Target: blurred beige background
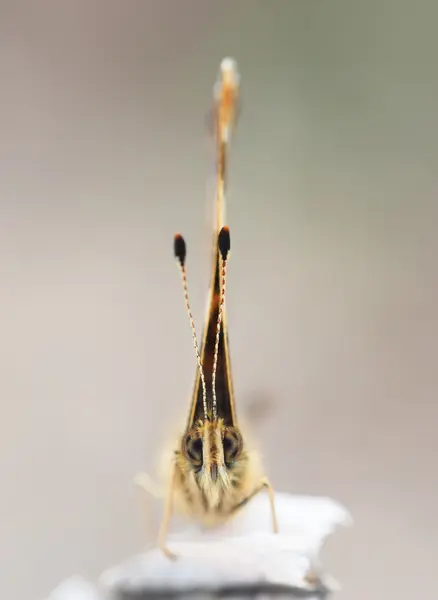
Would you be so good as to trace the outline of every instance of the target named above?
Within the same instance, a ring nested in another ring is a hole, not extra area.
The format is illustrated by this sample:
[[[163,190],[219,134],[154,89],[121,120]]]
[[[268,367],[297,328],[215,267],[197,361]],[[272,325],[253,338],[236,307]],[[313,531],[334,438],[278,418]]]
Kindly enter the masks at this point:
[[[438,160],[437,2],[398,0],[222,0],[80,0],[75,2],[0,0],[0,479],[0,587],[2,599],[21,600],[44,598],[61,579],[76,572],[90,577],[142,547],[146,538],[132,477],[140,470],[152,471],[167,425],[174,427],[188,404],[195,366],[178,274],[172,256],[172,235],[180,229],[189,244],[189,276],[193,308],[200,327],[209,275],[209,221],[213,188],[214,154],[204,126],[219,62],[224,55],[236,56],[242,73],[242,116],[233,146],[228,217],[234,247],[229,269],[228,304],[235,387],[242,414],[259,395],[273,402],[269,413],[257,426],[272,482],[280,490],[333,496],[347,505],[355,519],[355,527],[334,537],[325,551],[326,562],[345,587],[339,598],[357,600],[410,599],[434,591],[438,542],[437,274]]]

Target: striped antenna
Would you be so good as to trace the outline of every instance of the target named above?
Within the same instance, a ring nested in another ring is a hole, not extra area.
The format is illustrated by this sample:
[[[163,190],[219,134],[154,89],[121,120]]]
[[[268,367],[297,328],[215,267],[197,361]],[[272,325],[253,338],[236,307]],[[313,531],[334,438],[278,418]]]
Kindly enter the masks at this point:
[[[224,226],[220,231],[218,237],[218,250],[221,262],[220,283],[220,295],[218,315],[216,329],[216,335],[214,353],[212,376],[213,416],[213,420],[217,418],[216,378],[221,326],[223,313],[225,302],[226,276],[227,262],[230,250],[230,233],[228,227]]]
[[[205,419],[208,419],[207,398],[207,392],[205,379],[197,338],[195,325],[189,301],[187,282],[187,277],[185,265],[186,255],[186,244],[184,239],[180,234],[176,234],[174,238],[174,254],[180,270],[186,308],[189,318],[193,341],[195,351],[202,384],[203,406]]]

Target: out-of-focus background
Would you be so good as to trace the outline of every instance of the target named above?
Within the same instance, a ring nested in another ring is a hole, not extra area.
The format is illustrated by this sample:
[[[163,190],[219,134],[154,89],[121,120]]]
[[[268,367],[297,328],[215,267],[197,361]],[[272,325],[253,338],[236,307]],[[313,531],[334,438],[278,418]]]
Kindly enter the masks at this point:
[[[81,0],[73,2],[5,0],[0,1],[0,566],[0,597],[15,600],[42,599],[63,578],[76,572],[89,577],[140,549],[148,538],[132,478],[139,470],[153,471],[161,442],[178,423],[188,404],[196,365],[179,279],[172,255],[172,237],[176,230],[186,235],[192,305],[200,329],[209,274],[210,226],[214,185],[214,150],[205,125],[219,63],[226,54],[236,57],[242,73],[242,111],[232,150],[228,212],[233,248],[228,289],[230,340],[239,413],[263,409],[255,427],[273,484],[283,491],[333,496],[353,511],[355,527],[332,538],[324,554],[327,565],[345,587],[339,598],[359,600],[407,599],[434,589],[438,541],[437,265],[438,166],[437,2],[431,1],[165,0]]]

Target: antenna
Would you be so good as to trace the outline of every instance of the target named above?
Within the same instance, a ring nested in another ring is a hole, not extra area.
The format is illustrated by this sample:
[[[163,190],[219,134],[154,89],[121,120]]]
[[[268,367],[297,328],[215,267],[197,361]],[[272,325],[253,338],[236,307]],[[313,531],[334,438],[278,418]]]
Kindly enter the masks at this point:
[[[214,354],[212,377],[213,412],[213,419],[217,419],[216,377],[219,346],[220,332],[224,308],[225,298],[226,270],[228,257],[230,250],[230,233],[228,227],[224,226],[220,231],[218,237],[218,252],[222,263],[222,267],[220,270],[220,295],[216,334]]]
[[[187,278],[185,265],[186,255],[186,244],[184,239],[180,234],[176,234],[174,238],[174,254],[176,259],[177,259],[180,270],[186,307],[189,318],[193,341],[194,348],[196,353],[198,367],[202,384],[203,404],[205,420],[208,418],[207,403],[207,394],[205,378],[201,360],[197,338],[195,325],[190,306],[188,295]]]

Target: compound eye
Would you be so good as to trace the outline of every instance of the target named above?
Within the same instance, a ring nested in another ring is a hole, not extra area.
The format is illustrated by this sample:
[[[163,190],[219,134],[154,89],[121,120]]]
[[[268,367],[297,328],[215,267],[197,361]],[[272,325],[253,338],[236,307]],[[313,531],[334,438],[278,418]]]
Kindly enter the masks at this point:
[[[223,439],[223,446],[224,456],[225,462],[227,466],[231,465],[236,459],[242,450],[243,444],[243,440],[242,436],[238,430],[234,428],[229,427],[225,431]]]
[[[194,432],[189,432],[186,436],[183,445],[183,452],[186,457],[192,465],[199,468],[202,464],[203,454],[203,450],[202,439]]]

